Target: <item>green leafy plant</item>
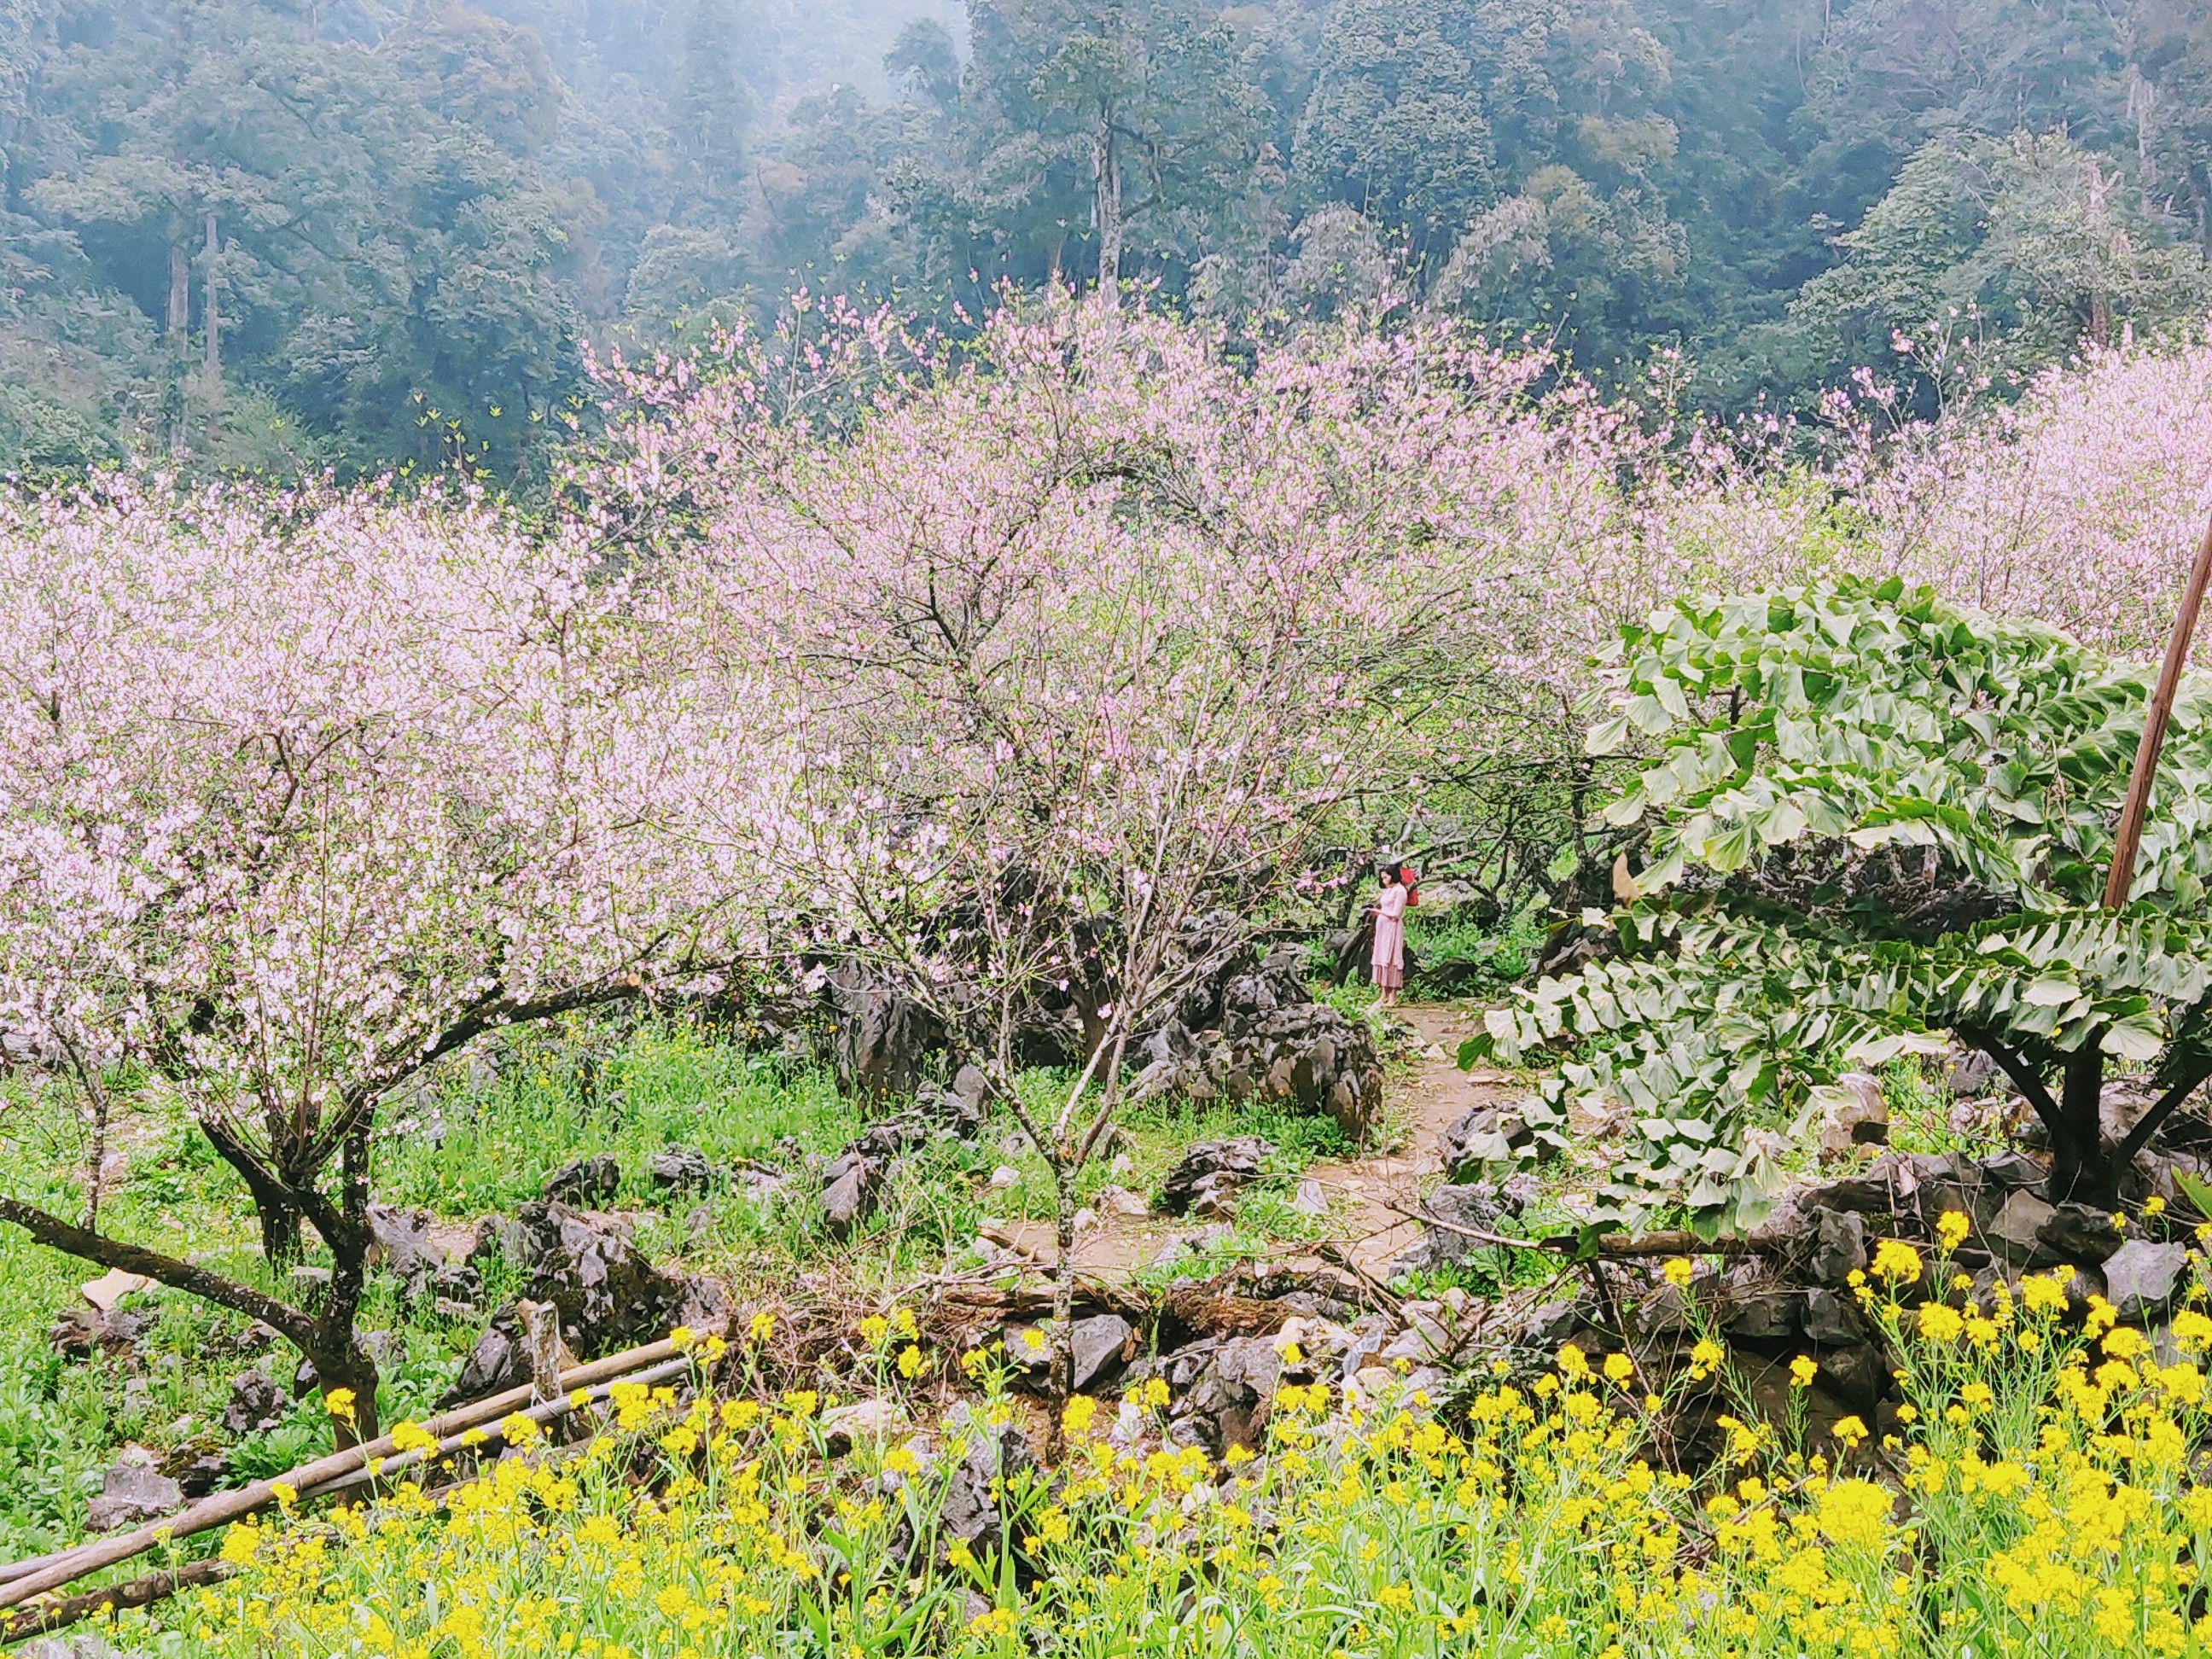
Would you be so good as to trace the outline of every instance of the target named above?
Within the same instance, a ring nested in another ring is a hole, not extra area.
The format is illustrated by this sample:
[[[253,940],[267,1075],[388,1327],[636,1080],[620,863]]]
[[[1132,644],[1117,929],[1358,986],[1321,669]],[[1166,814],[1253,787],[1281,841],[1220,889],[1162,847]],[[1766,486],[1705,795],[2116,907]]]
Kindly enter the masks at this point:
[[[1562,1143],[1574,1107],[1625,1115],[1628,1136],[1592,1220],[1632,1220],[1678,1204],[1708,1231],[1755,1221],[1777,1184],[1782,1151],[1821,1108],[1838,1071],[1963,1042],[1991,1055],[2050,1131],[2054,1195],[2110,1205],[2126,1167],[2164,1120],[2212,1073],[2212,925],[2203,914],[2212,840],[2212,684],[2185,678],[2125,908],[2100,908],[2116,819],[2148,702],[2147,677],[2039,625],[1983,617],[1891,580],[1685,603],[1625,633],[1609,671],[1614,713],[1589,734],[1595,753],[1648,744],[1647,760],[1605,817],[1650,832],[1639,896],[1607,916],[1618,951],[1571,976],[1547,979],[1492,1015],[1460,1058],[1518,1062],[1554,1047],[1571,1051],[1531,1110],[1538,1146]],[[2148,1067],[2160,1098],[2124,1139],[2104,1135],[2098,1109],[2107,1066],[2116,1061]]]

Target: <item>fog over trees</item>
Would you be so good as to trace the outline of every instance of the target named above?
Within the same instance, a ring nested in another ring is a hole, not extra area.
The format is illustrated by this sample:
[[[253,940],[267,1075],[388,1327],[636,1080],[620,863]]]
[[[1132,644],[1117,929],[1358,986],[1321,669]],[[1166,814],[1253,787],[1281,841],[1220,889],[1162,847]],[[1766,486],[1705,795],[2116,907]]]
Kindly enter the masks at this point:
[[[465,462],[501,485],[542,478],[548,451],[586,410],[586,354],[684,347],[739,317],[766,321],[800,294],[863,295],[963,331],[1005,284],[1119,283],[1251,336],[1346,312],[1462,316],[1506,343],[1533,336],[1600,379],[1642,378],[1656,362],[1671,392],[1712,413],[1808,411],[1856,365],[1875,364],[1923,405],[1996,395],[2089,341],[2200,325],[2212,295],[2212,14],[2196,0],[0,0],[0,467],[42,471],[148,455],[198,471],[357,472]]]

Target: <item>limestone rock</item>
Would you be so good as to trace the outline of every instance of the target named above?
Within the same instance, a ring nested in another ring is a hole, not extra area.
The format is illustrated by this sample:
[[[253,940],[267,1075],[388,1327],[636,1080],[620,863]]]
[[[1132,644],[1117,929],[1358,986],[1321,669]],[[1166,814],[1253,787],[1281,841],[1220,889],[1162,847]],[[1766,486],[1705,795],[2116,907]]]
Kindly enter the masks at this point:
[[[649,1163],[649,1177],[657,1192],[671,1196],[702,1196],[712,1191],[716,1184],[715,1171],[702,1151],[686,1145],[673,1144],[653,1155]]]
[[[160,1473],[153,1454],[143,1448],[131,1447],[104,1474],[101,1493],[88,1504],[85,1522],[88,1530],[104,1533],[157,1519],[181,1507],[185,1500],[179,1483]]]
[[[926,1058],[943,1040],[942,1030],[918,1006],[872,979],[863,967],[848,963],[830,974],[825,988],[833,1018],[832,1058],[839,1085],[848,1094],[876,1100],[908,1100],[915,1097]]]
[[[196,1500],[222,1485],[231,1474],[228,1456],[211,1436],[202,1435],[179,1443],[163,1456],[159,1466],[161,1474],[176,1481],[185,1500]]]
[[[1189,1147],[1163,1182],[1163,1206],[1169,1213],[1210,1215],[1220,1212],[1237,1189],[1261,1176],[1271,1146],[1258,1137],[1239,1137],[1228,1139],[1197,1143]]]
[[[2058,1205],[2038,1229],[2037,1242],[2050,1261],[2084,1267],[2103,1260],[2121,1246],[2122,1236],[2106,1212],[2087,1205],[2070,1202]]]
[[[1818,1156],[1824,1164],[1850,1158],[1861,1146],[1887,1143],[1890,1117],[1879,1079],[1868,1072],[1856,1071],[1844,1073],[1819,1093],[1820,1109],[1817,1146]]]
[[[115,1359],[129,1359],[135,1352],[137,1344],[158,1322],[155,1314],[118,1308],[105,1313],[80,1309],[70,1309],[57,1318],[48,1333],[49,1345],[63,1358],[74,1360],[89,1359],[95,1352]]]
[[[987,1539],[996,1541],[1004,1523],[995,1494],[1017,1476],[1036,1468],[1036,1457],[1027,1438],[1017,1426],[1007,1425],[978,1433],[951,1470],[938,1516],[934,1547],[940,1552],[957,1541],[975,1548]],[[921,1544],[909,1520],[902,1514],[887,1542],[888,1553],[910,1565]]]
[[[1869,1263],[1863,1218],[1856,1212],[1818,1207],[1808,1212],[1806,1272],[1815,1284],[1833,1286],[1845,1285],[1851,1272],[1864,1270]]]
[[[1230,1338],[1211,1345],[1211,1351],[1181,1387],[1172,1409],[1172,1422],[1183,1426],[1188,1438],[1180,1443],[1199,1443],[1217,1457],[1232,1445],[1255,1449],[1281,1375],[1281,1358],[1272,1341],[1260,1338]],[[1177,1389],[1176,1376],[1170,1373],[1170,1389]]]
[[[611,1154],[600,1154],[569,1161],[547,1176],[540,1188],[545,1199],[579,1207],[595,1207],[612,1200],[620,1188],[621,1172],[619,1163]]]
[[[1121,1186],[1110,1184],[1100,1188],[1093,1197],[1093,1204],[1102,1214],[1132,1218],[1145,1217],[1149,1214],[1149,1206],[1142,1197]]]
[[[1426,1225],[1423,1237],[1394,1263],[1394,1274],[1425,1271],[1457,1264],[1492,1247],[1455,1230],[1454,1226],[1496,1234],[1510,1218],[1518,1216],[1525,1202],[1518,1189],[1486,1182],[1437,1188],[1421,1205],[1425,1216],[1452,1225]]]
[[[229,1400],[221,1421],[225,1432],[235,1437],[274,1430],[282,1420],[285,1411],[283,1395],[274,1378],[265,1370],[257,1368],[246,1370],[232,1381]]]
[[[1865,1341],[1869,1331],[1854,1297],[1841,1291],[1820,1286],[1807,1292],[1802,1315],[1802,1330],[1807,1340],[1821,1346],[1849,1346]]]
[[[2171,1302],[2187,1263],[2188,1251],[2185,1245],[2130,1239],[2119,1246],[2102,1264],[2107,1295],[2124,1322],[2140,1323],[2154,1317]]]
[[[550,1303],[558,1310],[563,1337],[586,1358],[661,1337],[677,1325],[710,1325],[720,1311],[720,1293],[710,1285],[655,1267],[620,1231],[598,1225],[565,1204],[538,1200],[523,1206],[518,1215],[522,1232],[516,1261],[529,1298]]]
[[[1136,1330],[1127,1320],[1109,1313],[1076,1320],[1073,1328],[1073,1387],[1079,1391],[1088,1388],[1124,1364],[1133,1352]]]
[[[1984,1242],[2011,1265],[2022,1267],[2048,1257],[2040,1236],[2057,1213],[2055,1207],[2029,1189],[2023,1188],[2010,1192],[1988,1227],[1984,1230]]]
[[[1194,990],[1171,1019],[1145,1038],[1143,1069],[1129,1091],[1135,1100],[1180,1093],[1194,1101],[1263,1099],[1331,1116],[1350,1136],[1363,1137],[1373,1125],[1381,1106],[1382,1063],[1366,1025],[1313,1000],[1303,980],[1300,954],[1295,948],[1274,951],[1255,965],[1234,945],[1222,957],[1224,978]],[[1222,920],[1213,931],[1235,938],[1242,926],[1232,918]]]
[[[983,1125],[985,1106],[990,1094],[988,1079],[981,1068],[972,1063],[961,1065],[950,1085],[943,1086],[927,1079],[916,1087],[915,1108],[924,1115],[942,1123],[961,1139],[971,1139]]]

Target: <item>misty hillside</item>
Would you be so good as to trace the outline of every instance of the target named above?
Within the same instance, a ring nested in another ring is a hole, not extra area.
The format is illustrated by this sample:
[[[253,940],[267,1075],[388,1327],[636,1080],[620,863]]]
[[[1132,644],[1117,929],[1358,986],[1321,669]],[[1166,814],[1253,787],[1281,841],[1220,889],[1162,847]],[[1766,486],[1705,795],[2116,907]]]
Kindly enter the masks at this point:
[[[1717,412],[1801,409],[1860,362],[1899,374],[1924,398],[1996,392],[2087,338],[2189,325],[2212,301],[2212,10],[2180,0],[1288,0],[1224,7],[1193,0],[506,0],[386,7],[370,0],[7,0],[0,14],[0,466],[51,468],[152,453],[194,468],[349,471],[466,459],[502,482],[526,478],[583,398],[582,348],[682,343],[736,316],[767,317],[794,288],[881,297],[957,326],[1000,284],[1115,276],[1243,327],[1354,308],[1423,307],[1554,343],[1583,370],[1632,374],[1659,352],[1690,399]]]

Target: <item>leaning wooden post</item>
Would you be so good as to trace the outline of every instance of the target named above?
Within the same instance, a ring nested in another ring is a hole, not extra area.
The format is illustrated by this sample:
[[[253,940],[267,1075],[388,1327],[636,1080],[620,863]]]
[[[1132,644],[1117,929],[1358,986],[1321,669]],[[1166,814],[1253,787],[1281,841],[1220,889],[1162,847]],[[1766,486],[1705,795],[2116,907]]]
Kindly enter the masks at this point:
[[[2212,574],[2212,520],[2209,520],[2180,603],[2161,668],[2149,703],[2119,823],[2104,902],[2107,909],[2118,909],[2127,903],[2149,797],[2180,676],[2188,657],[2194,629]]]

